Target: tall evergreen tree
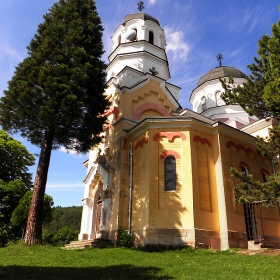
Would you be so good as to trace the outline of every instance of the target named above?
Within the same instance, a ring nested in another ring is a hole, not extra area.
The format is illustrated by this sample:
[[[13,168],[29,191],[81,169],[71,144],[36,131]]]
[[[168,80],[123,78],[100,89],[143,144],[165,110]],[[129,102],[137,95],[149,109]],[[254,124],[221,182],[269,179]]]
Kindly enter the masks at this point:
[[[108,103],[103,94],[105,87],[105,64],[100,60],[103,53],[102,36],[103,29],[93,0],[59,0],[44,17],[44,23],[39,24],[37,32],[27,48],[28,56],[17,66],[14,74],[0,102],[0,123],[4,129],[13,132],[20,132],[23,137],[27,137],[31,142],[41,148],[28,220],[24,242],[29,245],[41,242],[42,228],[42,216],[44,195],[50,158],[52,149],[56,149],[61,146],[81,152],[86,152],[92,146],[102,141],[99,134],[106,119],[103,115]]]
[[[272,36],[264,35],[258,43],[259,48],[258,53],[259,57],[254,57],[255,63],[248,66],[252,74],[246,77],[247,81],[242,85],[234,86],[234,81],[231,77],[229,80],[221,79],[220,80],[225,91],[222,97],[227,104],[240,104],[243,109],[251,115],[254,115],[260,118],[273,118],[280,121],[280,21],[272,26]],[[273,175],[268,178],[268,182],[262,183],[255,181],[251,175],[247,176],[233,167],[231,171],[232,175],[240,179],[242,183],[237,185],[235,190],[237,201],[241,202],[262,201],[268,205],[274,205],[280,202],[280,174]],[[272,128],[269,132],[269,136],[265,139],[259,137],[257,145],[262,154],[272,156],[280,154],[280,125]]]

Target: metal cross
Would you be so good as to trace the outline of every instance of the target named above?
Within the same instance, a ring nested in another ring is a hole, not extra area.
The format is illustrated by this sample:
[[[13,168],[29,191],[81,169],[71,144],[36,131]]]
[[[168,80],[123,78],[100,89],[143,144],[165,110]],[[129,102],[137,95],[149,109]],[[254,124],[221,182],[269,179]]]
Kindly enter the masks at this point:
[[[216,57],[219,62],[219,65],[222,66],[222,63],[223,57],[221,53],[219,53]]]
[[[144,2],[142,1],[140,1],[137,3],[139,12],[142,12],[143,9],[145,9],[144,4]]]

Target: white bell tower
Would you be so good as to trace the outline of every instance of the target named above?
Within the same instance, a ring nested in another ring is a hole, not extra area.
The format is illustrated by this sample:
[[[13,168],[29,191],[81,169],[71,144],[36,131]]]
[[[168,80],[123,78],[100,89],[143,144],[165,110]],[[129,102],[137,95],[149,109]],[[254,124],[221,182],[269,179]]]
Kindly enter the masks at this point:
[[[166,53],[165,51],[166,43],[164,31],[160,26],[159,21],[155,18],[144,13],[128,14],[122,23],[117,28],[112,37],[112,52],[109,57],[109,64],[107,68],[107,76],[109,81],[112,78],[117,78],[119,86],[131,87],[145,79],[143,74],[149,73],[166,81],[170,79],[170,75]],[[143,75],[138,76],[138,81],[128,78],[125,72],[130,68],[134,69]]]

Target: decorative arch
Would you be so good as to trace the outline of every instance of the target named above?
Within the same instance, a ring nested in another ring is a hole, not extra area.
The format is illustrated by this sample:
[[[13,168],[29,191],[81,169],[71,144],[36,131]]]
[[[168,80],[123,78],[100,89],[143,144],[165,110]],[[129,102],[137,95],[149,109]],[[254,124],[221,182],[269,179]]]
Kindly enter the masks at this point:
[[[146,111],[151,110],[151,111],[155,111],[161,115],[162,116],[170,116],[170,114],[164,109],[160,106],[156,104],[152,103],[146,103],[139,105],[134,111],[132,117],[132,119],[138,121],[141,114]]]
[[[249,166],[246,162],[242,161],[239,163],[239,168],[242,169],[242,167],[246,167],[248,171],[250,171],[250,167]]]
[[[203,145],[206,144],[210,147],[212,147],[210,142],[209,140],[205,138],[201,138],[200,136],[196,135],[193,137],[193,141],[195,142],[199,142]]]
[[[181,158],[180,154],[177,152],[173,150],[168,150],[164,151],[160,156],[160,159],[164,159],[168,156],[174,156],[174,158],[179,159]]]
[[[153,139],[154,141],[158,141],[161,137],[165,137],[167,138],[169,142],[173,141],[174,138],[177,137],[181,138],[182,140],[186,140],[186,138],[185,133],[184,135],[181,131],[177,131],[175,132],[170,132],[172,133],[164,132],[159,132],[155,135]]]
[[[143,145],[148,143],[148,138],[147,137],[143,137],[141,140],[137,141],[136,145],[135,146],[135,151],[139,146],[142,147],[143,147]]]
[[[237,152],[241,151],[245,152],[243,153],[248,156],[251,153],[254,158],[257,158],[255,157],[259,156],[263,158],[261,155],[259,155],[257,151],[255,152],[250,148],[245,148],[243,145],[239,144],[238,145],[236,144],[232,141],[228,141],[226,145],[227,148],[234,147]]]
[[[263,174],[270,175],[268,171],[264,168],[263,167],[260,171],[260,174],[263,175]]]

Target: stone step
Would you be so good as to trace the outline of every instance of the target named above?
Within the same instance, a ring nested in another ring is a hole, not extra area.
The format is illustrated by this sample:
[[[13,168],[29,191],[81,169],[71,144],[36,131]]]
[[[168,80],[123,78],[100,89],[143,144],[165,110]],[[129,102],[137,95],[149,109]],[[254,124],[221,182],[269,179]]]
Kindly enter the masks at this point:
[[[275,246],[272,244],[267,243],[263,243],[261,246],[261,248],[268,249],[275,249]]]
[[[86,247],[101,248],[114,247],[114,245],[111,240],[105,239],[95,239],[93,240],[74,241],[69,242],[71,243],[69,244],[65,244],[63,248],[66,249],[85,249]]]

